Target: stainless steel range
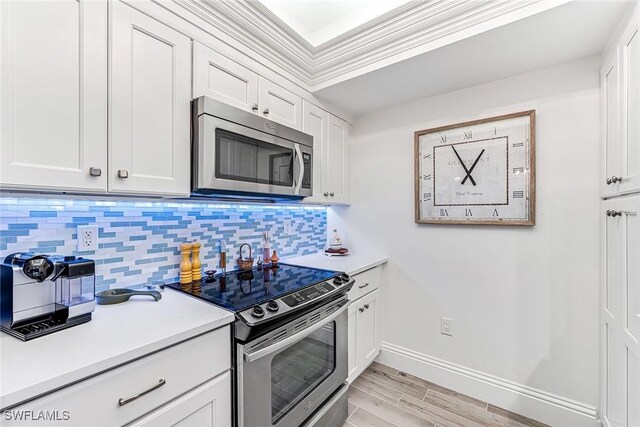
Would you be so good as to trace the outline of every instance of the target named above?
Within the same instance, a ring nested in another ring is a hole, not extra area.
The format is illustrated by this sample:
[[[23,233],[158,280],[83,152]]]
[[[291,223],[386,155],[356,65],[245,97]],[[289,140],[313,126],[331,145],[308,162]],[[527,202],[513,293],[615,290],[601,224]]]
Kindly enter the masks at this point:
[[[236,320],[234,324],[235,424],[240,427],[334,426],[343,424],[347,415],[347,325],[348,291],[355,282],[345,273],[281,264],[276,267],[267,267],[210,277],[201,283],[187,286],[176,284],[168,286],[235,312]]]

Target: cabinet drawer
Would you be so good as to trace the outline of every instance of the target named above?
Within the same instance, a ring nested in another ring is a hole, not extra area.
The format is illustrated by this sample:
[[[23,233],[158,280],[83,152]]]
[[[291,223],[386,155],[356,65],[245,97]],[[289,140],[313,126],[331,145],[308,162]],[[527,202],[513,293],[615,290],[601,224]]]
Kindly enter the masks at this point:
[[[382,270],[381,267],[376,267],[353,276],[355,282],[348,294],[349,298],[352,302],[366,294],[376,289],[378,289],[381,283],[381,274]]]
[[[61,390],[21,406],[17,410],[51,413],[57,414],[61,417],[68,416],[64,426],[109,426],[126,424],[179,396],[230,368],[230,327],[225,327],[184,342]],[[119,404],[120,399],[126,400],[151,389],[153,390],[123,405]],[[25,424],[11,420],[6,426]],[[159,386],[163,379],[165,384]]]

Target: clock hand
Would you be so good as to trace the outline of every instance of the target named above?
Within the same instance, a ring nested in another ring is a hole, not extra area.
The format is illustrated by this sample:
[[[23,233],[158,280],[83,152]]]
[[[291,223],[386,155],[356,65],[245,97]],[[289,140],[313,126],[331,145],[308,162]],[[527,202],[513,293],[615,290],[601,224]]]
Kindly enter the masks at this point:
[[[471,178],[471,173],[477,164],[485,150],[483,148],[481,152],[469,170],[466,177],[462,180],[462,183],[463,185],[467,178],[470,178],[473,184],[475,185],[475,183],[472,177]]]
[[[455,148],[454,144],[453,146],[452,144],[451,146],[455,153],[466,174],[465,179],[466,181],[466,177],[469,177],[470,178],[473,185],[475,186],[476,184],[474,180],[470,175],[470,171],[468,170],[467,170],[466,166]],[[461,183],[464,184],[464,181]]]

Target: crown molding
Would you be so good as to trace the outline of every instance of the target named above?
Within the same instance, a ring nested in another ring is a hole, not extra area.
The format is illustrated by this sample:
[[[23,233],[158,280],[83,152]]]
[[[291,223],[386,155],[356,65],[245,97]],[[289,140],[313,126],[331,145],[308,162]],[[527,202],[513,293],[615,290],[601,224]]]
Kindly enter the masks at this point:
[[[572,0],[414,0],[331,40],[315,47],[297,33],[259,1],[253,0],[172,0],[177,4],[231,37],[244,48],[261,56],[308,86],[312,92],[357,76],[441,47],[561,5]]]

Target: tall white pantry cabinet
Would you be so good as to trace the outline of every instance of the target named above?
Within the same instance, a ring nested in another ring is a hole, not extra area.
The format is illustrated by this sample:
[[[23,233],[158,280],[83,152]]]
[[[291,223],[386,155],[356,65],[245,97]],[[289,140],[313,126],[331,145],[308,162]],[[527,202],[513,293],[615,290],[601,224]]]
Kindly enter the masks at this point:
[[[640,35],[638,31],[640,23],[640,7],[636,6],[621,28],[603,57],[601,73],[602,128],[601,221],[602,284],[601,289],[601,410],[600,417],[603,425],[613,427],[625,427],[640,426],[640,183]]]

